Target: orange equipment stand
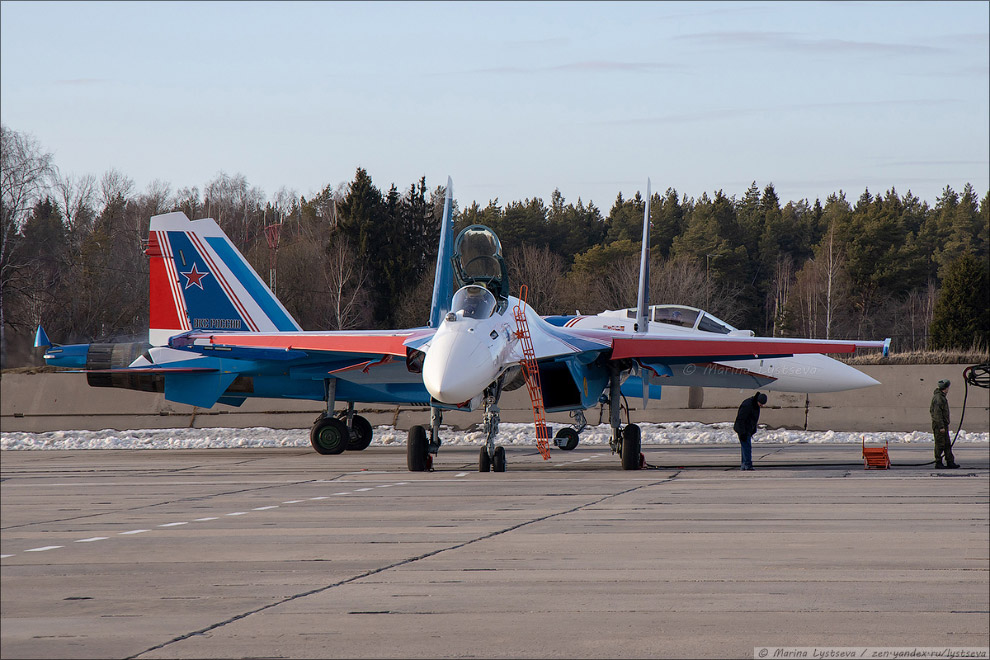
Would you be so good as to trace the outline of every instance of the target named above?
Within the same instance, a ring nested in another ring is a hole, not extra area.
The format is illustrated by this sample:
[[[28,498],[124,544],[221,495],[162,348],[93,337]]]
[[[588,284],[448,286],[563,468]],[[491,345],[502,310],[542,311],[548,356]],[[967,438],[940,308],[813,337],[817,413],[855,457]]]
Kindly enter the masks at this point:
[[[888,469],[891,464],[888,451],[888,443],[886,440],[883,447],[866,447],[864,437],[863,442],[863,447],[864,469]]]

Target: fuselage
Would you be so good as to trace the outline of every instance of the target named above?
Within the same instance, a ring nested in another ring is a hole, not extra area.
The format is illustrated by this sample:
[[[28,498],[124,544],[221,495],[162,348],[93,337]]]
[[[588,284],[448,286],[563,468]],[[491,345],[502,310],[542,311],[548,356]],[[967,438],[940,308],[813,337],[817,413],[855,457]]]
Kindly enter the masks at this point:
[[[787,357],[745,360],[717,361],[674,370],[671,377],[655,382],[675,386],[690,385],[692,379],[685,376],[704,375],[716,376],[741,371],[759,375],[774,380],[759,387],[763,391],[813,393],[835,392],[861,388],[879,384],[875,379],[852,367],[822,354],[800,354]],[[752,331],[738,329],[704,311],[685,306],[671,305],[657,305],[650,308],[647,334],[654,336],[678,337],[723,335],[748,337],[755,336]],[[546,318],[550,323],[567,328],[634,332],[635,309],[612,310],[589,316],[559,316]]]

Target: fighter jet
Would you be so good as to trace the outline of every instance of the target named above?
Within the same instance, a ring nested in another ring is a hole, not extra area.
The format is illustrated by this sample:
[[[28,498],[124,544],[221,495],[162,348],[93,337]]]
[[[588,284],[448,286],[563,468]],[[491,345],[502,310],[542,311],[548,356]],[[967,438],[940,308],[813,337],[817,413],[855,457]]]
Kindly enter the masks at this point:
[[[54,345],[39,326],[36,345],[46,348],[46,363],[86,370],[90,385],[162,392],[167,400],[208,408],[218,403],[238,406],[249,397],[308,399],[325,402],[325,410],[311,426],[311,444],[320,455],[367,448],[373,437],[370,423],[355,412],[355,403],[415,404],[431,407],[430,424],[411,427],[407,443],[407,468],[412,471],[429,471],[441,446],[440,429],[444,412],[484,409],[486,444],[479,451],[479,471],[506,471],[505,449],[497,445],[500,397],[504,390],[526,386],[533,402],[537,447],[549,459],[549,432],[544,415],[547,411],[582,411],[604,402],[610,407],[611,445],[626,470],[643,466],[639,426],[620,423],[619,404],[623,382],[641,379],[645,401],[660,384],[769,388],[773,386],[844,389],[872,384],[873,380],[820,354],[852,352],[864,347],[888,349],[889,341],[836,341],[755,337],[722,324],[728,331],[709,332],[699,325],[709,316],[700,314],[690,332],[672,332],[660,318],[667,307],[647,305],[649,204],[644,215],[639,304],[631,323],[608,314],[580,318],[543,317],[527,303],[525,283],[513,297],[498,237],[487,226],[468,226],[453,241],[452,186],[448,180],[429,323],[422,327],[384,331],[303,331],[212,218],[191,221],[180,211],[152,217],[149,240],[151,311],[148,343]],[[809,381],[784,380],[778,370],[782,363],[818,365]]]

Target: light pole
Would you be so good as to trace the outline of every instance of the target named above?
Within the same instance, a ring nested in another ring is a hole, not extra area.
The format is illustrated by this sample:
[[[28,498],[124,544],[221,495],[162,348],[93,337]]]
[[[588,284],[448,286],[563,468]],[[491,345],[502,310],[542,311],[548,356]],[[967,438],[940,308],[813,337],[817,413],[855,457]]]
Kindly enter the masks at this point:
[[[708,309],[710,306],[710,263],[713,258],[717,258],[718,255],[713,253],[707,253],[706,256],[706,311],[710,311]]]

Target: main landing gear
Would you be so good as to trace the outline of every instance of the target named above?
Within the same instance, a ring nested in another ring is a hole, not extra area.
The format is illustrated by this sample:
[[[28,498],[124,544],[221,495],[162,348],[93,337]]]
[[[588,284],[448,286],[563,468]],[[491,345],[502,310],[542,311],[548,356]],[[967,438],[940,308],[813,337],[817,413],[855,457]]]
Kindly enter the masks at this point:
[[[408,433],[407,446],[407,464],[408,470],[413,472],[432,471],[433,458],[437,453],[442,443],[439,438],[439,428],[442,421],[442,409],[431,406],[431,421],[429,437],[424,426],[418,425],[411,427]]]
[[[620,456],[622,469],[627,470],[638,470],[645,464],[645,459],[641,452],[641,430],[636,424],[628,424],[624,427],[621,426],[620,407],[620,393],[619,368],[614,366],[610,368],[609,393],[607,400],[610,412],[610,424],[613,432],[610,441],[610,448]]]
[[[327,407],[314,423],[310,435],[311,444],[318,453],[324,455],[332,455],[339,454],[346,450],[359,451],[366,449],[371,443],[373,436],[373,429],[367,419],[354,413],[354,403],[349,401],[347,410],[334,414],[333,410],[335,402],[335,380],[330,379],[325,382],[325,388]]]

